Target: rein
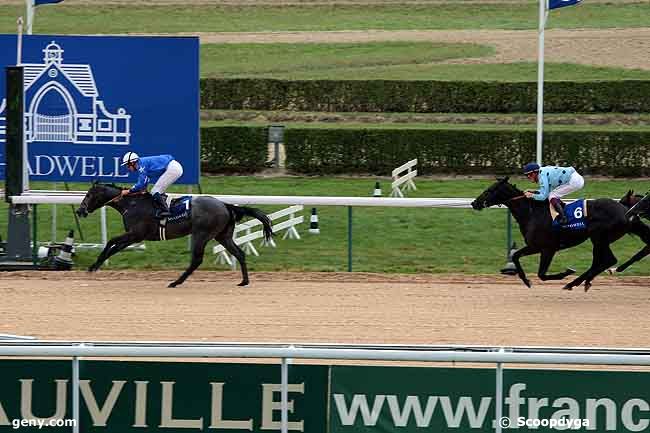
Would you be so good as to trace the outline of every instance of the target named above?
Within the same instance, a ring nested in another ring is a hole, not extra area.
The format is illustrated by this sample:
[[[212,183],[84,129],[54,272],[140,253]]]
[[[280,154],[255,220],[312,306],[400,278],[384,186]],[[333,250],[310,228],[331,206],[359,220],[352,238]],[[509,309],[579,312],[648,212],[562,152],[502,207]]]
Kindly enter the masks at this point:
[[[136,191],[138,192],[129,193],[123,196],[121,192],[117,195],[104,204],[102,207],[108,205],[109,203],[116,202],[120,200],[124,197],[142,195],[144,195],[145,191]]]
[[[121,192],[117,194],[117,195],[100,206],[100,208],[108,205],[111,203],[119,201],[124,197],[131,196],[139,195],[143,195],[145,191],[140,191],[136,192],[127,194],[124,196],[122,196]]]
[[[509,201],[513,201],[518,200],[524,198],[526,198],[525,194],[523,195],[517,196],[510,199],[507,200]]]

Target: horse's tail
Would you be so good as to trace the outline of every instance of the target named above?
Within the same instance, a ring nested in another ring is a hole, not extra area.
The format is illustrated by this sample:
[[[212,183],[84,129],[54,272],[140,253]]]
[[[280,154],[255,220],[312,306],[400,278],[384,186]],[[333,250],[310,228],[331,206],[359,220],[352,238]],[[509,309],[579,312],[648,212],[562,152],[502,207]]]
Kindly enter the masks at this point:
[[[257,219],[261,222],[263,226],[264,236],[267,241],[272,239],[274,235],[272,227],[271,221],[265,213],[259,209],[243,206],[236,206],[231,204],[225,203],[226,206],[234,218],[235,222],[239,222],[243,217],[247,216],[252,217]]]

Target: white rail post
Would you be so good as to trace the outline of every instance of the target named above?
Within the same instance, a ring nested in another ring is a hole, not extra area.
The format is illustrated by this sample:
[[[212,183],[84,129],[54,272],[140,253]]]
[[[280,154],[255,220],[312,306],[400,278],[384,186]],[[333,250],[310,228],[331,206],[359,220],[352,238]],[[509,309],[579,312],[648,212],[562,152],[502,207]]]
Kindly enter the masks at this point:
[[[538,66],[537,89],[537,117],[536,140],[536,160],[538,164],[542,165],[543,151],[543,123],[544,79],[544,61],[545,27],[548,11],[548,0],[539,0],[538,44]]]
[[[80,401],[79,396],[79,385],[80,381],[79,374],[79,356],[74,356],[72,360],[72,402],[73,418],[74,422],[72,431],[75,433],[79,433],[80,416],[79,405]],[[83,343],[78,346],[83,347],[84,345]]]
[[[107,238],[107,221],[106,208],[105,206],[100,209],[100,219],[102,243],[102,249],[106,247],[108,239]],[[108,259],[104,261],[107,265],[109,264],[109,260]]]
[[[299,234],[295,228],[295,226],[290,226],[285,232],[282,239],[301,239]],[[293,220],[295,217],[295,215],[292,211],[289,216],[289,220]]]
[[[410,190],[417,190],[417,188],[411,176],[410,176],[412,172],[412,166],[410,166],[409,165],[407,174],[409,178],[405,186],[405,189]]]
[[[288,375],[288,365],[292,360],[283,356],[281,366],[281,433],[288,433],[288,384],[289,380]],[[295,347],[291,344],[288,349],[292,349]]]
[[[288,433],[288,371],[287,358],[282,358],[281,375],[281,433]]]
[[[188,241],[187,246],[189,252],[192,252],[192,236],[191,233],[188,237]],[[188,194],[192,195],[192,185],[189,185],[188,188]],[[171,205],[171,202],[170,203]]]
[[[235,256],[231,254],[226,250],[224,250],[224,254],[230,258],[230,266],[232,271],[235,271],[237,268],[237,260]],[[233,242],[237,245],[237,234],[238,233],[234,232],[232,238]]]
[[[503,370],[502,363],[498,362],[496,365],[496,394],[495,398],[496,402],[495,409],[495,433],[501,433],[504,425],[502,422],[503,414]],[[504,352],[502,348],[499,350],[500,354]],[[509,427],[509,424],[504,426]]]
[[[252,240],[245,243],[244,244],[242,249],[243,249],[246,254],[251,255],[259,256],[258,252],[254,246]],[[246,236],[250,235],[251,233],[251,229],[250,227],[246,229]]]
[[[100,211],[101,234],[102,243],[102,247],[105,248],[107,244],[107,221],[106,208],[102,207]]]
[[[51,242],[52,244],[56,243],[57,227],[57,205],[53,203],[52,208],[52,213],[51,238]],[[54,187],[55,192],[57,188],[57,184],[55,182]]]

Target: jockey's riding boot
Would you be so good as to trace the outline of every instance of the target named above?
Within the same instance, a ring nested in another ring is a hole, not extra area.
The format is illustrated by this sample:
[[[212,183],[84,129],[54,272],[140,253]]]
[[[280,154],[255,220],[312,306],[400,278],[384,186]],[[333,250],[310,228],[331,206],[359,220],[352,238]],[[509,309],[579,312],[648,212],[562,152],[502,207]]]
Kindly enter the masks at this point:
[[[556,216],[556,221],[561,225],[566,225],[568,222],[568,218],[567,218],[563,207],[559,198],[555,198],[551,199],[551,204],[558,214],[557,218]]]
[[[155,208],[155,215],[154,213],[155,218],[162,219],[170,216],[171,215],[167,206],[166,202],[160,193],[156,192],[153,196],[153,200]]]

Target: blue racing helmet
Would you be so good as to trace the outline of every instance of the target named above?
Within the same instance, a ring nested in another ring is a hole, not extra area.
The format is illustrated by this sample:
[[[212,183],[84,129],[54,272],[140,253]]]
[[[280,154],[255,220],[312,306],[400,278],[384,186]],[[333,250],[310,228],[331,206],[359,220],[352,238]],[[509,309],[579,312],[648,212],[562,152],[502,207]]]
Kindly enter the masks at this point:
[[[530,162],[524,166],[523,171],[524,174],[528,174],[532,172],[539,171],[540,169],[540,165],[534,162]]]

